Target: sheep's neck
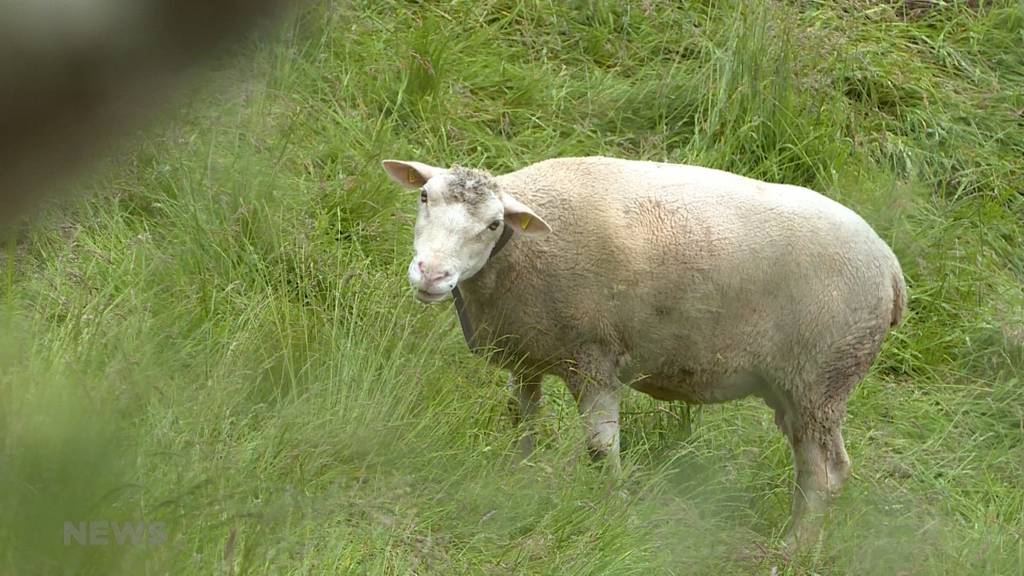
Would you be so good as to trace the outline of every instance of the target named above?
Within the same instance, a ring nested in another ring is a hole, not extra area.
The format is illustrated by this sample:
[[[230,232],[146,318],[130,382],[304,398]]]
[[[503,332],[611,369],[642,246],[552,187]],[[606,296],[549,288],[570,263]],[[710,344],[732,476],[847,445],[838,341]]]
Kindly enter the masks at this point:
[[[467,345],[472,352],[477,352],[478,348],[475,330],[467,309],[459,287],[455,286],[452,291],[455,308],[461,327]],[[505,225],[501,235],[490,253],[490,257],[494,256],[503,249],[512,235],[512,229],[507,225]]]

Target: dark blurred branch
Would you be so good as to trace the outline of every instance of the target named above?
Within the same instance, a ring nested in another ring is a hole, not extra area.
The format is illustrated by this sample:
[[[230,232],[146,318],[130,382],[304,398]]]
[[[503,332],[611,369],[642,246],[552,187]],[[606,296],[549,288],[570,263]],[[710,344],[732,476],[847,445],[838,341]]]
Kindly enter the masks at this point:
[[[260,28],[294,0],[84,0],[77,2],[20,1],[0,3],[0,137],[0,221],[6,221],[24,211],[43,196],[59,189],[61,182],[104,153],[112,142],[138,128],[164,105],[178,85],[183,72],[216,58],[225,47]]]

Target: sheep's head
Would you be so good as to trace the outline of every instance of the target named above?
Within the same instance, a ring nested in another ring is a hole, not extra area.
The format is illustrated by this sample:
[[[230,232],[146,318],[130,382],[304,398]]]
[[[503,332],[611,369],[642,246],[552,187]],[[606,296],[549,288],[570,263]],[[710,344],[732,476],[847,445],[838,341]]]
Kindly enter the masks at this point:
[[[423,302],[434,302],[444,299],[460,281],[470,278],[483,267],[506,226],[520,234],[540,234],[550,231],[548,225],[528,207],[500,189],[498,181],[487,172],[459,167],[443,169],[416,162],[385,160],[383,166],[391,178],[405,187],[419,190],[418,209],[414,237],[414,256],[408,268],[409,282],[416,290],[416,297]]]

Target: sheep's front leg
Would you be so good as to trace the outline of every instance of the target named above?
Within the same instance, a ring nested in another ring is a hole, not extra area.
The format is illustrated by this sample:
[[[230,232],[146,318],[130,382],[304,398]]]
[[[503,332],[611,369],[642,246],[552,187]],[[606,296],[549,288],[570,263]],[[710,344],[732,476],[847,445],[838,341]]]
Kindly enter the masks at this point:
[[[577,402],[578,408],[583,418],[587,436],[587,448],[592,460],[599,461],[604,459],[614,471],[619,472],[621,468],[619,452],[620,445],[619,432],[619,399],[616,391],[605,387],[587,386],[578,397]]]
[[[511,374],[508,380],[508,386],[512,396],[510,403],[510,410],[513,415],[514,425],[518,427],[522,426],[519,439],[519,450],[523,458],[529,457],[533,451],[536,420],[535,416],[541,400],[542,394],[541,384],[542,374],[526,378]]]
[[[584,354],[577,358],[576,364],[572,367],[567,383],[576,401],[578,409],[582,417],[587,437],[588,452],[593,460],[604,460],[611,469],[617,473],[621,470],[619,451],[619,392],[620,386],[615,375],[613,361],[600,355]]]

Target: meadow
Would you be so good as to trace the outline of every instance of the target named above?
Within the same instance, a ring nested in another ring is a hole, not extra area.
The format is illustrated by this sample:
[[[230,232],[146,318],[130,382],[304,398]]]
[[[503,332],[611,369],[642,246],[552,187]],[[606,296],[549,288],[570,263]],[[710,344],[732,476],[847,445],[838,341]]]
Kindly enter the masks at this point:
[[[75,199],[49,207],[4,242],[0,259],[0,574],[864,574],[1024,574],[1024,3],[1012,0],[984,2],[736,1],[635,2],[520,0],[413,2],[355,0],[314,3],[193,77],[193,86],[160,123],[137,136],[81,183]],[[416,198],[388,181],[378,162],[387,157],[480,167],[499,174],[549,157],[596,154],[711,166],[758,178],[812,187],[860,212],[894,248],[908,280],[909,312],[851,398],[844,434],[854,469],[815,546],[789,556],[781,548],[793,482],[789,450],[766,407],[756,400],[702,407],[660,403],[630,392],[623,403],[623,482],[588,463],[572,400],[559,381],[546,382],[537,453],[519,463],[502,374],[467,351],[450,303],[427,307],[415,301],[405,278]],[[164,530],[158,541],[67,542],[67,522],[141,522]]]

